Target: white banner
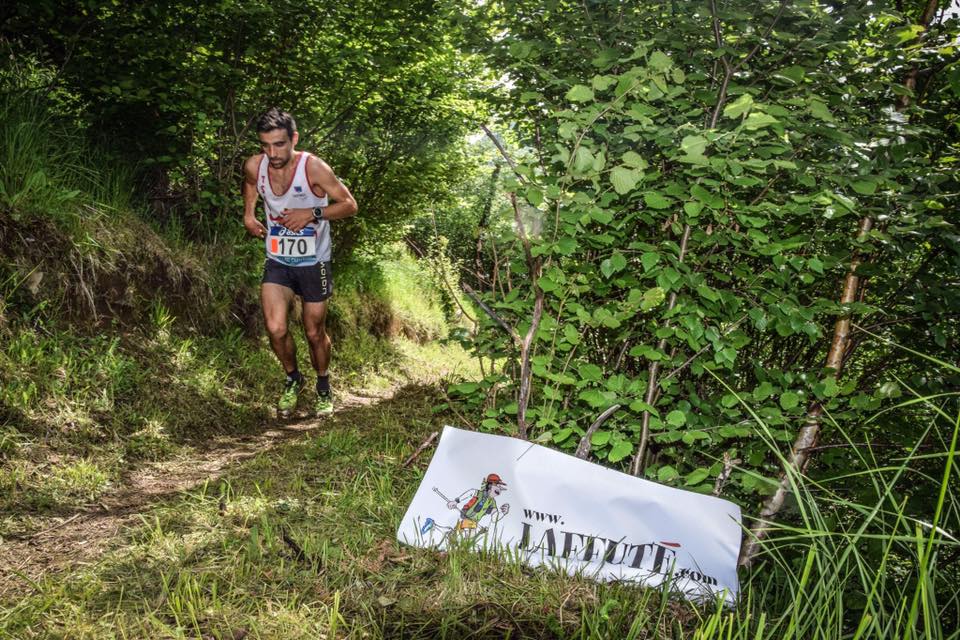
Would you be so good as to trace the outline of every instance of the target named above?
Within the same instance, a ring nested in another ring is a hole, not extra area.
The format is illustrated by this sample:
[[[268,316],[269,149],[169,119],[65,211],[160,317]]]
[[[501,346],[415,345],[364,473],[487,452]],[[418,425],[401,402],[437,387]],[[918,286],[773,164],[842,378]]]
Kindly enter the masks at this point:
[[[736,565],[742,533],[740,507],[719,498],[667,487],[521,440],[445,427],[433,458],[396,534],[399,541],[415,546],[440,549],[455,541],[483,548],[506,550],[531,565],[548,565],[601,580],[627,580],[654,587],[672,578],[674,587],[690,598],[708,597],[726,590],[725,598],[733,599],[738,591]]]

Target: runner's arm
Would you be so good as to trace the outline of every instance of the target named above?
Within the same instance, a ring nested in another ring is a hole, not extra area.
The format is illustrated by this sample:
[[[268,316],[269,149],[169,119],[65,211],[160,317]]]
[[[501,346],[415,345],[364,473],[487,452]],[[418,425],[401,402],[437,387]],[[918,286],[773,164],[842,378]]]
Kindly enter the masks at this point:
[[[334,203],[325,208],[323,217],[327,220],[336,220],[346,218],[356,214],[358,208],[355,200],[347,188],[337,177],[327,163],[314,156],[310,156],[307,161],[306,174],[311,187],[317,192],[326,194]],[[299,231],[313,221],[314,214],[313,209],[294,208],[285,210],[281,224],[293,231]]]
[[[339,179],[328,164],[315,156],[310,156],[306,167],[307,177],[312,187],[326,193],[334,203],[325,208],[324,218],[328,220],[336,220],[346,218],[355,215],[358,210],[358,206],[353,196],[349,190]]]
[[[243,223],[248,232],[251,236],[262,238],[266,237],[266,229],[263,224],[256,219],[256,205],[258,197],[256,186],[257,168],[259,156],[253,156],[245,161],[244,166],[244,179],[242,185],[242,192],[244,203]]]

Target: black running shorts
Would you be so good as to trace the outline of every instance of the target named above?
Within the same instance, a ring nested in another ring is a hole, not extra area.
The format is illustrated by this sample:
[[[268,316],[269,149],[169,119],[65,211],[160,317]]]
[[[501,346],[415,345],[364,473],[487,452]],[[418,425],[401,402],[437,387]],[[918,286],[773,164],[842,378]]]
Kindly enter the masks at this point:
[[[301,296],[304,302],[322,302],[331,296],[333,291],[332,268],[332,262],[322,262],[309,266],[288,266],[268,258],[265,263],[264,272],[262,282],[277,284],[292,289],[295,294]]]

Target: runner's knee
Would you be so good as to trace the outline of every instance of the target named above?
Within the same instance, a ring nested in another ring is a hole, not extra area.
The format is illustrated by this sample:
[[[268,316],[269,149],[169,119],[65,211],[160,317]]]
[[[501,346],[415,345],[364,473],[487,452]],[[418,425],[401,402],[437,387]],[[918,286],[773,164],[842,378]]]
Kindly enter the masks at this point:
[[[322,342],[326,339],[325,324],[319,324],[317,325],[304,327],[307,340],[312,344],[318,344]]]
[[[270,338],[276,340],[282,339],[286,337],[288,330],[287,326],[285,322],[281,323],[276,321],[268,321],[266,323],[266,329]]]

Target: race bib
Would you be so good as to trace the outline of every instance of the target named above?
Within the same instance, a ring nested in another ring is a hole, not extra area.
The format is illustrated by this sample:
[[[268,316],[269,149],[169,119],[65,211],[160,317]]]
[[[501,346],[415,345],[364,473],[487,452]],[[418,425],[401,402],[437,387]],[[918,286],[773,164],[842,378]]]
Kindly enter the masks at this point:
[[[298,232],[294,232],[281,226],[272,226],[266,240],[268,256],[282,263],[297,266],[306,266],[317,262],[315,228],[307,227]]]

